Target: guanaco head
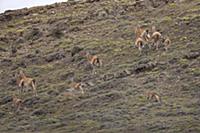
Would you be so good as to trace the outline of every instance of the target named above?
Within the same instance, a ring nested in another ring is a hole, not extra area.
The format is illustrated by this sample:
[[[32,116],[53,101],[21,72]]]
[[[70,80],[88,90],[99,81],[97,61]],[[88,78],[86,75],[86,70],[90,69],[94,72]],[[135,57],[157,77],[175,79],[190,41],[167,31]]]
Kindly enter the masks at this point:
[[[168,36],[167,36],[163,38],[163,42],[166,43],[170,43],[171,41]]]
[[[22,101],[19,97],[18,99],[17,96],[13,94],[12,99],[13,99],[13,103],[16,104],[22,103]]]
[[[21,70],[20,69],[19,74],[20,78],[25,78],[26,77],[23,71]]]
[[[156,27],[153,25],[151,28],[151,32],[154,33],[152,32],[156,32]]]
[[[148,42],[149,41],[151,37],[150,34],[149,29],[147,29],[145,30],[146,34],[146,38]]]
[[[12,98],[14,102],[17,98],[15,94],[13,94],[12,97]]]
[[[142,48],[144,47],[144,40],[140,37],[138,38],[137,38],[135,42],[135,46]]]
[[[86,57],[87,59],[92,56],[91,55],[89,52],[83,51],[79,53],[82,57]]]
[[[88,58],[92,56],[89,52],[86,52],[85,56]]]
[[[18,73],[14,73],[16,74],[13,74],[13,78],[14,78],[17,85],[21,84],[20,83],[21,77]]]
[[[146,92],[145,94],[147,99],[150,100],[155,100],[160,103],[161,103],[161,98],[158,93],[154,92]]]

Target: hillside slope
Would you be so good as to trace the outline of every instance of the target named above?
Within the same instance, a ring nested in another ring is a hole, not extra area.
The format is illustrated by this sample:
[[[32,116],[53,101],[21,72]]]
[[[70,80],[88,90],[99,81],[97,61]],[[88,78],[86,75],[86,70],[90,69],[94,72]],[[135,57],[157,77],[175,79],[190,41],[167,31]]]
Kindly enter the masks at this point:
[[[0,15],[0,130],[1,133],[28,132],[58,132],[62,133],[71,132],[83,133],[94,132],[100,133],[121,132],[131,133],[136,132],[192,132],[196,133],[200,131],[200,44],[200,0],[186,0],[181,2],[177,2],[162,0],[148,0],[144,2],[129,0],[87,0],[84,2],[70,2],[13,11],[8,11]],[[172,45],[167,53],[163,49],[157,50],[145,50],[143,55],[140,56],[137,48],[134,48],[134,27],[138,25],[149,26],[155,25],[165,35],[169,36],[172,41]],[[18,95],[16,80],[14,76],[20,70],[24,70],[27,75],[36,79],[38,94],[36,98],[31,91]],[[85,51],[89,51],[93,54],[97,54],[103,61],[103,66],[100,68],[96,68],[96,74],[92,73],[87,61],[78,54],[71,56],[71,51],[75,46],[81,48]],[[67,92],[69,81],[74,78],[77,81],[81,81],[87,84],[86,95],[77,94],[77,98],[65,96],[62,94]],[[147,101],[144,95],[145,91],[156,91],[161,95],[163,103],[159,104],[154,102]],[[17,113],[12,105],[12,95],[14,94],[23,99],[25,108]]]

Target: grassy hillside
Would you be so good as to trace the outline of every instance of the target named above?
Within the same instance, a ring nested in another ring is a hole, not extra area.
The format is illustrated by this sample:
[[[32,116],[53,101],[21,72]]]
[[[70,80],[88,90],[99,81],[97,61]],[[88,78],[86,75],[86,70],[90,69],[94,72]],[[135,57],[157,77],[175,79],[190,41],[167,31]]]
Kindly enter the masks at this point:
[[[194,0],[174,1],[164,2],[167,0],[148,0],[144,2],[131,0],[87,0],[84,2],[72,2],[62,3],[41,7],[37,7],[12,11],[7,11],[0,15],[0,133],[31,132],[54,132],[64,133],[68,132],[85,133],[112,133],[121,132],[125,133],[142,132],[168,132],[172,133],[177,132],[185,133],[190,132],[196,133],[200,132],[200,39],[200,0]],[[138,24],[146,27],[154,25],[165,35],[169,36],[172,41],[172,45],[166,53],[162,48],[159,51],[146,49],[141,57],[136,47],[134,49],[134,39],[135,41],[134,28]],[[14,75],[20,70],[24,70],[29,77],[35,77],[38,91],[38,96],[36,97],[29,91],[19,95]],[[86,59],[77,54],[72,57],[71,50],[76,46],[84,49],[82,51],[89,51],[93,54],[97,54],[103,61],[103,67],[96,69],[96,74],[92,73]],[[68,84],[73,77],[77,81],[81,81],[87,84],[86,94],[82,95],[77,92],[76,98],[70,97],[63,95],[69,89]],[[163,103],[160,104],[146,100],[144,93],[148,91],[156,91],[161,95]],[[15,94],[24,100],[23,104],[25,108],[18,112],[12,105],[12,95]]]

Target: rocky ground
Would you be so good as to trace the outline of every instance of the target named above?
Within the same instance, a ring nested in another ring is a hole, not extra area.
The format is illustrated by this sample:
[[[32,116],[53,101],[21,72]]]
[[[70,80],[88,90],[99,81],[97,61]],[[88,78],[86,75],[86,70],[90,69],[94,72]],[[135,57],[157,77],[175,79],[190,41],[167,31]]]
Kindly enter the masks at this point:
[[[68,132],[87,133],[95,132],[100,133],[122,132],[126,133],[155,132],[172,133],[176,132],[187,133],[189,132],[196,133],[200,132],[200,38],[200,0],[168,0],[148,0],[144,1],[124,0],[86,0],[83,2],[69,2],[12,11],[7,11],[0,15],[0,109],[0,133],[31,132],[54,132],[64,133]],[[145,49],[144,54],[140,56],[138,51],[134,46],[135,35],[134,34],[134,27],[139,24],[147,27],[154,25],[165,35],[169,36],[172,41],[172,45],[166,53],[161,47],[159,51],[153,50]],[[38,96],[36,97],[29,91],[19,95],[17,89],[16,80],[14,76],[19,70],[24,70],[29,77],[35,77],[38,91]],[[92,73],[86,59],[77,54],[71,56],[72,52],[76,51],[77,46],[83,51],[89,51],[93,54],[97,54],[103,61],[103,66],[95,69],[97,74]],[[76,93],[77,98],[64,95],[68,90],[69,81],[74,78],[77,81],[81,81],[87,84],[85,96],[77,92]],[[157,91],[161,96],[162,100],[162,104],[146,100],[144,93],[148,91]],[[23,99],[23,104],[24,108],[18,111],[12,106],[12,95],[14,94]]]

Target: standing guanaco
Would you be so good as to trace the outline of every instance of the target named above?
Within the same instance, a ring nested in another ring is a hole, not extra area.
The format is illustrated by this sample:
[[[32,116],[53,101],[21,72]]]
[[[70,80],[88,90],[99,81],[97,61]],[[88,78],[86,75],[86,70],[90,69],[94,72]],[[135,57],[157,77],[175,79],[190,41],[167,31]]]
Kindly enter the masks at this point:
[[[136,38],[135,45],[137,41],[138,42],[140,43],[143,42],[143,46],[146,45],[148,45],[149,48],[151,48],[149,41],[151,37],[150,38],[149,30],[147,29],[140,28],[139,26],[135,28],[135,32]],[[138,48],[141,54],[142,47],[138,47]],[[139,38],[141,39],[138,39]]]
[[[148,29],[144,29],[138,26],[135,28],[135,33],[136,39],[140,37],[146,41],[148,41],[150,38],[149,30]]]
[[[80,83],[73,82],[69,84],[69,87],[72,89],[77,90],[81,90],[82,94],[84,94],[84,91],[82,85],[84,84]]]
[[[31,87],[35,94],[35,96],[37,96],[36,83],[35,79],[27,77],[26,76],[22,70],[20,70],[19,75],[20,81],[19,79],[18,85],[21,89],[22,92],[25,86],[26,88]]]
[[[164,41],[164,45],[165,51],[168,51],[168,49],[171,44],[171,41],[168,36]]]
[[[89,62],[92,66],[100,66],[98,67],[102,66],[102,60],[96,55],[91,55],[88,51],[86,54],[86,57]]]
[[[135,34],[136,38],[135,36],[136,39],[140,37],[143,31],[144,33],[145,29],[144,29],[139,26],[138,26],[136,27],[135,28]]]
[[[141,55],[142,51],[143,46],[144,48],[145,41],[140,37],[136,39],[135,44],[135,45],[138,49]]]
[[[14,95],[13,96],[13,104],[15,108],[16,106],[17,110],[17,111],[21,108],[23,100],[22,102],[22,99],[18,98]]]
[[[151,27],[151,31],[152,33],[156,32],[156,27],[154,26]]]
[[[141,33],[140,37],[143,38],[147,43],[149,41],[150,37],[149,31],[150,30],[146,29]]]
[[[161,99],[158,93],[154,92],[148,92],[146,93],[147,99],[148,100],[157,100],[155,101],[161,103]]]
[[[151,40],[154,46],[156,46],[156,50],[158,50],[158,48],[161,42],[162,36],[160,32],[157,31],[153,32],[153,33],[150,40]]]

